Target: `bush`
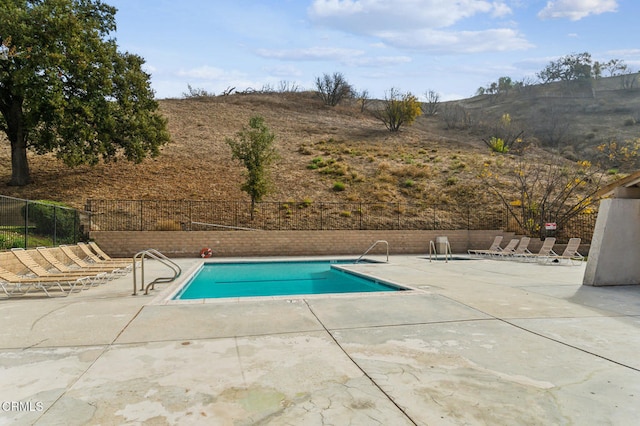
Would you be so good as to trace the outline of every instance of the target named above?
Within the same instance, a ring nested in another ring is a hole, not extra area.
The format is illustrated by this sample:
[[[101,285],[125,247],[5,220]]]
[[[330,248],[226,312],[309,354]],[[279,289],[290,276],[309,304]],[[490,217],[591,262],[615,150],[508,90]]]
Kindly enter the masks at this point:
[[[4,235],[0,234],[0,250],[4,250],[13,248],[17,248],[24,247],[24,237],[16,235],[8,234],[10,235]]]
[[[333,184],[333,190],[338,192],[340,191],[344,191],[346,188],[345,184],[342,182],[338,181]]]
[[[382,109],[373,110],[373,116],[377,119],[383,122],[387,129],[392,132],[397,132],[403,124],[409,125],[413,123],[417,117],[422,114],[420,103],[415,96],[410,93],[400,93],[397,89],[393,88],[387,93]]]
[[[35,226],[35,233],[41,235],[55,235],[58,241],[64,241],[68,240],[72,241],[76,233],[79,222],[76,216],[76,211],[62,203],[52,201],[40,200],[35,202],[31,202],[22,208],[22,216]],[[28,207],[28,217],[26,217],[27,213],[27,205]]]
[[[500,138],[492,137],[487,143],[487,144],[493,152],[500,153],[506,153],[509,151],[509,147],[505,144],[504,140]]]

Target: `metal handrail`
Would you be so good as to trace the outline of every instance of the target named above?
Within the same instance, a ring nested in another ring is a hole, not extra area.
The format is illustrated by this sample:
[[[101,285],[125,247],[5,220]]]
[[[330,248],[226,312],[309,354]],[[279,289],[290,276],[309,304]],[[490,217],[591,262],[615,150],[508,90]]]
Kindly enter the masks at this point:
[[[378,240],[372,244],[355,262],[356,263],[357,263],[371,250],[377,245],[380,243],[384,243],[386,246],[386,261],[388,264],[389,260],[389,245],[387,241],[385,240]]]
[[[438,259],[438,255],[435,244],[433,240],[430,240],[429,251],[429,260],[431,263],[432,259],[432,255],[434,256],[437,261]],[[445,243],[445,254],[444,252],[445,259],[445,263],[448,263],[448,259],[452,259],[452,252],[450,244],[448,240],[448,238]]]
[[[150,288],[153,288],[156,283],[165,282],[170,282],[176,279],[182,272],[180,266],[178,265],[159,251],[151,248],[151,249],[142,250],[133,256],[133,295],[137,295],[137,275],[136,271],[137,259],[140,258],[141,278],[141,282],[140,291],[144,290],[144,294],[147,295]],[[169,267],[173,272],[173,277],[161,277],[157,278],[145,286],[144,283],[144,261],[146,257],[152,258]]]

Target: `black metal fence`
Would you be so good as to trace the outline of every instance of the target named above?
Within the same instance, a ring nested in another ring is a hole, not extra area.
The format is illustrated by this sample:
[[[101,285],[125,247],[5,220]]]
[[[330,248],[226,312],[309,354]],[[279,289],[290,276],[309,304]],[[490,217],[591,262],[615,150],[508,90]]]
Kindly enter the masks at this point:
[[[0,249],[7,249],[20,247],[24,248],[42,246],[55,246],[61,244],[73,244],[86,238],[85,229],[88,233],[88,215],[82,211],[57,205],[3,196],[0,196]]]
[[[311,202],[267,202],[257,203],[252,211],[250,202],[230,201],[163,200],[93,200],[88,200],[86,208],[91,217],[91,230],[112,231],[183,231],[246,229],[275,230],[478,230],[501,229],[526,234],[506,208],[488,210],[476,205],[438,205],[399,203],[373,203],[351,202],[333,203]],[[576,236],[587,242],[591,241],[596,214],[578,216],[553,233],[560,241]]]

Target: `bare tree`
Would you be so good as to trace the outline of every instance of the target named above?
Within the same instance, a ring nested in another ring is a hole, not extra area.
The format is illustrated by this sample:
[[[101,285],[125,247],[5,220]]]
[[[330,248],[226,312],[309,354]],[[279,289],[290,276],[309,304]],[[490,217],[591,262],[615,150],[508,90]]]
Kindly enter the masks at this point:
[[[327,106],[336,106],[344,99],[351,97],[353,92],[352,88],[346,80],[342,73],[336,72],[331,75],[324,73],[322,77],[317,77],[315,82],[318,94]]]
[[[438,112],[440,105],[440,95],[433,90],[428,90],[425,94],[425,99],[427,100],[423,103],[422,108],[423,113],[428,116],[435,116]]]
[[[462,106],[456,103],[446,103],[442,110],[442,116],[445,122],[447,129],[466,129],[470,127],[474,122],[473,116]]]
[[[369,94],[368,90],[364,89],[363,90],[358,92],[358,91],[354,92],[354,97],[357,101],[359,106],[360,106],[360,111],[361,113],[365,112],[365,111],[371,102],[372,101]]]
[[[543,144],[550,147],[559,147],[568,135],[571,127],[571,122],[566,113],[563,109],[556,106],[552,106],[534,115],[532,122],[532,131]]]
[[[556,222],[558,231],[562,230],[569,221],[593,205],[595,193],[601,188],[604,175],[599,168],[594,166],[589,161],[581,161],[571,164],[559,158],[550,163],[533,162],[523,156],[518,158],[513,170],[506,174],[502,171],[499,175],[486,171],[482,174],[483,181],[501,200],[520,228],[519,232],[524,232],[531,236],[544,236],[543,223]],[[509,181],[508,185],[516,190],[519,195],[517,199],[510,199],[505,191],[501,189],[497,179],[501,179],[505,177]]]
[[[281,93],[295,93],[300,91],[301,89],[299,85],[295,82],[293,82],[285,80],[281,80],[278,85],[278,92]]]

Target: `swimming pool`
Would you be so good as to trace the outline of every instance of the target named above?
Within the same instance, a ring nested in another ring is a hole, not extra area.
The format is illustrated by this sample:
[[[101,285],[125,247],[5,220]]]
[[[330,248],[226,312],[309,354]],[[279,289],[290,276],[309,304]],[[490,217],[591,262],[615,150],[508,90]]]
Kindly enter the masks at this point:
[[[299,295],[368,292],[391,292],[405,290],[403,288],[358,276],[346,271],[332,267],[341,264],[353,264],[354,260],[344,261],[278,261],[242,263],[204,263],[200,269],[172,299],[177,300],[216,298]]]

